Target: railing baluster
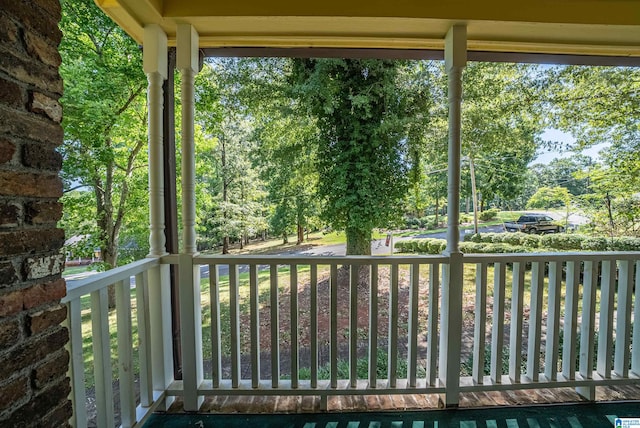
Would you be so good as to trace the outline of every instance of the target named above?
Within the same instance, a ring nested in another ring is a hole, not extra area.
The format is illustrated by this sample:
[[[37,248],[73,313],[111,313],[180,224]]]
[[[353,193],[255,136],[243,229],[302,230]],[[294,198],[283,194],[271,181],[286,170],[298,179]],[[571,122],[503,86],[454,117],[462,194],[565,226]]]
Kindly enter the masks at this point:
[[[371,271],[370,293],[369,320],[369,388],[376,388],[377,384],[377,367],[378,345],[378,264],[371,264]]]
[[[563,343],[562,372],[565,379],[575,380],[577,319],[578,306],[579,276],[580,271],[578,262],[572,261],[567,262],[566,283],[565,310],[564,320]]]
[[[493,304],[493,321],[491,347],[491,361],[490,378],[493,383],[501,383],[502,369],[502,362],[504,335],[504,317],[505,297],[506,267],[505,263],[494,263],[494,281]]]
[[[311,356],[310,366],[311,376],[311,388],[317,388],[318,368],[318,301],[317,278],[317,270],[318,266],[312,262],[310,269],[310,316]]]
[[[98,427],[114,427],[114,422],[112,376],[108,311],[108,292],[106,287],[91,293],[91,309],[94,364],[95,389],[96,393],[97,423]]]
[[[560,322],[561,279],[562,266],[562,262],[553,261],[549,263],[549,298],[547,323],[547,333],[545,351],[545,376],[547,380],[555,381],[557,379],[558,369],[559,328]]]
[[[297,265],[293,263],[290,267],[290,335],[291,339],[290,343],[291,347],[290,351],[291,357],[291,388],[298,388],[299,349],[298,328],[298,280]]]
[[[633,264],[628,260],[620,261],[619,271],[616,325],[616,341],[614,363],[614,370],[617,375],[624,377],[628,377],[629,365],[629,346],[631,322],[632,290],[633,292]]]
[[[398,351],[397,347],[398,343],[398,307],[399,285],[399,264],[391,264],[391,270],[389,308],[389,315],[388,348],[389,352],[388,357],[388,384],[390,388],[396,388],[397,372],[397,357]]]
[[[219,388],[222,376],[221,361],[222,357],[221,350],[221,337],[220,314],[220,285],[218,265],[214,264],[209,264],[210,292],[211,328],[212,354],[212,382],[213,388]]]
[[[531,292],[531,302],[528,337],[527,368],[527,376],[533,381],[537,382],[539,378],[540,366],[540,354],[542,309],[544,289],[544,274],[545,262],[533,262],[532,267]]]
[[[589,261],[584,261],[583,282],[583,291],[582,320],[580,330],[580,347],[579,368],[580,376],[584,379],[591,379],[593,371],[595,323],[596,300],[597,262]],[[591,401],[595,400],[595,387],[590,386],[576,388],[577,393]]]
[[[70,372],[72,389],[72,400],[74,408],[72,419],[74,427],[83,427],[87,426],[86,395],[85,384],[83,346],[81,303],[80,297],[68,302],[68,311],[67,326],[70,334],[69,349],[71,364],[69,372]]]
[[[229,279],[230,311],[229,316],[230,316],[231,362],[231,378],[232,388],[236,388],[239,386],[241,365],[240,360],[240,343],[239,296],[238,271],[238,265],[234,264],[229,264]]]
[[[525,263],[520,261],[513,264],[512,293],[511,308],[509,358],[509,377],[514,382],[520,382],[521,372],[522,344],[523,299],[524,285]]]
[[[485,353],[486,315],[487,285],[487,265],[479,262],[476,266],[476,287],[475,310],[474,340],[472,376],[475,383],[479,384],[483,384]]]
[[[357,359],[358,321],[358,285],[360,265],[353,264],[349,266],[350,275],[349,296],[350,307],[349,314],[350,329],[349,330],[349,365],[350,371],[349,375],[350,383],[350,387],[355,388],[357,385]]]
[[[438,350],[439,336],[438,338],[439,308],[440,265],[436,263],[429,265],[429,302],[428,325],[428,338],[427,361],[427,372],[426,376],[428,385],[435,385],[437,374]]]
[[[136,421],[136,403],[134,387],[132,329],[131,298],[131,288],[130,281],[120,281],[115,284],[116,300],[117,332],[118,366],[120,399],[120,406],[121,424],[123,428],[132,427]]]
[[[417,371],[418,349],[417,341],[418,339],[418,315],[419,291],[420,269],[420,264],[414,262],[410,267],[410,279],[409,302],[408,337],[408,350],[407,354],[408,362],[408,381],[410,387],[416,387],[417,383]]]
[[[252,380],[252,388],[259,388],[260,376],[260,319],[259,312],[260,308],[259,303],[258,272],[258,264],[249,264],[250,280],[250,314],[251,358]]]
[[[278,268],[277,264],[270,264],[270,301],[271,343],[271,364],[272,388],[278,388],[279,386],[280,371],[279,330],[279,311]]]
[[[640,377],[640,261],[635,261],[635,281],[634,285],[635,289],[634,310],[633,332],[632,351],[632,355],[631,372]]]
[[[330,289],[330,322],[329,326],[330,332],[330,382],[331,388],[337,388],[337,374],[338,352],[338,338],[337,325],[338,313],[337,309],[338,291],[338,269],[336,264],[331,265],[330,281],[329,285]]]
[[[602,263],[602,275],[599,323],[597,365],[597,373],[604,378],[611,378],[611,362],[613,345],[612,341],[614,298],[615,293],[616,265],[615,261],[605,259]]]
[[[139,346],[138,350],[140,369],[140,403],[142,407],[149,407],[153,402],[153,393],[151,357],[151,345],[149,305],[148,275],[147,271],[144,271],[136,275],[136,306],[138,329]]]

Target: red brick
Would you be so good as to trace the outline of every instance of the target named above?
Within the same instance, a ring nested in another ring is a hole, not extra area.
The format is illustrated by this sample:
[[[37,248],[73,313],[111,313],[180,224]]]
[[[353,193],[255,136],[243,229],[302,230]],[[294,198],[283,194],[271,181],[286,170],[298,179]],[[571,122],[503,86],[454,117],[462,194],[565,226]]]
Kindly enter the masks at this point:
[[[20,427],[25,420],[32,421],[36,421],[41,420],[41,424],[30,424],[27,426],[36,426],[57,427],[61,425],[44,417],[53,409],[63,405],[68,401],[68,396],[71,390],[69,380],[70,379],[66,378],[44,390],[40,391],[36,397],[10,415],[6,422],[8,427]]]
[[[0,42],[4,42],[8,45],[16,43],[18,40],[18,29],[14,22],[9,19],[4,14],[0,14]]]
[[[62,218],[62,204],[58,202],[44,201],[46,202],[38,201],[33,201],[25,204],[25,211],[24,215],[26,223],[33,225],[39,225],[51,223],[58,223],[56,222]]]
[[[71,428],[69,421],[73,414],[73,409],[72,404],[70,400],[65,400],[67,401],[63,401],[62,405],[54,410],[43,418],[48,423],[58,428]]]
[[[41,174],[10,171],[0,171],[0,195],[9,196],[41,197],[58,198],[62,195],[62,182],[58,175],[54,174]]]
[[[14,204],[0,203],[0,228],[11,228],[15,227],[19,225],[20,213],[19,207]]]
[[[4,51],[0,56],[0,68],[10,76],[17,80],[36,87],[44,91],[62,95],[63,90],[63,82],[56,68],[49,66],[38,61],[27,59],[22,56],[18,56]]]
[[[29,334],[33,335],[41,332],[51,327],[57,326],[65,320],[67,316],[67,310],[66,306],[58,305],[53,308],[41,311],[28,315],[27,320],[28,324]]]
[[[58,279],[58,280],[43,284],[39,284],[24,290],[23,297],[23,305],[25,309],[29,309],[53,302],[59,302],[60,299],[66,295],[66,284],[64,279]]]
[[[3,355],[4,359],[2,363],[4,373],[14,373],[30,367],[39,362],[45,359],[50,355],[60,351],[65,346],[69,339],[68,329],[59,326],[57,329],[53,330],[51,334],[45,335],[34,336],[29,340],[24,340],[15,347]]]
[[[22,376],[15,380],[14,380],[3,386],[0,386],[0,412],[1,412],[22,398],[26,397],[29,390],[28,387],[28,377]]]
[[[24,92],[23,88],[19,85],[13,82],[4,79],[0,79],[0,103],[12,108],[23,109],[25,105],[24,96]]]
[[[8,232],[0,232],[0,257],[27,253],[38,252],[53,251],[57,252],[64,244],[64,229],[31,229],[22,231]]]
[[[27,0],[0,0],[0,9],[10,15],[30,29],[35,31],[49,39],[57,46],[60,42],[61,38],[61,32],[58,27],[59,15],[55,10],[51,0],[45,1],[43,5],[49,5],[50,10],[45,11],[38,7],[34,7],[34,2]]]
[[[61,57],[56,46],[53,46],[44,39],[33,33],[27,33],[25,36],[25,40],[28,53],[36,57],[46,64],[58,68],[61,63]]]
[[[0,349],[7,349],[15,345],[21,339],[22,335],[21,323],[18,318],[14,318],[0,323]]]
[[[63,131],[61,126],[40,116],[29,113],[16,110],[7,110],[2,113],[4,121],[0,121],[0,134],[8,134],[16,136],[21,139],[26,138],[37,141],[46,142],[56,146],[60,145],[63,140]]]
[[[0,296],[0,317],[4,317],[8,316],[13,315],[23,310],[23,290],[6,293],[1,295]]]
[[[38,144],[28,144],[23,146],[23,157],[22,161],[25,166],[42,170],[59,171],[62,166],[62,156],[52,147],[44,147]]]
[[[57,356],[52,360],[38,367],[33,371],[32,384],[37,389],[41,389],[56,379],[66,375],[69,363],[69,355],[65,348],[58,356]]]
[[[0,289],[8,287],[15,283],[19,279],[17,275],[16,269],[11,261],[6,261],[4,262],[0,262]]]
[[[0,138],[0,164],[4,164],[12,160],[15,152],[16,152],[16,148],[14,144],[10,141],[6,139]]]

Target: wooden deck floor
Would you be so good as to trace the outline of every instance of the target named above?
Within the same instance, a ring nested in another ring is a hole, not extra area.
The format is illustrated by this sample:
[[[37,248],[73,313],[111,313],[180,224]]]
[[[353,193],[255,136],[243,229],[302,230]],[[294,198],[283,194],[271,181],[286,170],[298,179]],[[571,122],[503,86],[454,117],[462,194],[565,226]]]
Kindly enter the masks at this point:
[[[321,412],[319,397],[242,396],[218,396],[216,397],[207,397],[199,413],[216,413],[221,414],[244,413],[248,414],[299,413],[316,413]],[[572,388],[559,388],[557,389],[528,390],[482,393],[466,393],[460,395],[460,408],[481,408],[495,406],[522,406],[540,404],[569,403],[586,402]],[[346,396],[328,397],[328,411],[332,412],[420,410],[433,410],[441,408],[438,395],[413,395]],[[596,391],[596,402],[614,401],[637,401],[640,409],[640,384],[611,387],[599,387]],[[178,398],[169,411],[174,414],[183,412],[182,401]]]

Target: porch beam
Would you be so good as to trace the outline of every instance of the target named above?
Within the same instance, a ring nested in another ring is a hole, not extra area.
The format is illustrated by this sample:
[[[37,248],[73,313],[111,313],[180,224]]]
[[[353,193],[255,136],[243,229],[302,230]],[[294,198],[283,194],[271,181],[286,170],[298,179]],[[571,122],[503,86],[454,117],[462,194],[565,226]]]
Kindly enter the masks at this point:
[[[448,208],[447,245],[446,252],[449,257],[449,264],[444,266],[444,276],[442,300],[442,322],[440,342],[439,379],[447,390],[442,399],[444,407],[457,407],[459,398],[461,336],[462,328],[462,297],[463,259],[459,247],[460,181],[462,73],[467,61],[467,50],[466,27],[461,25],[450,27],[445,40],[445,66],[448,78],[449,121],[448,152]]]

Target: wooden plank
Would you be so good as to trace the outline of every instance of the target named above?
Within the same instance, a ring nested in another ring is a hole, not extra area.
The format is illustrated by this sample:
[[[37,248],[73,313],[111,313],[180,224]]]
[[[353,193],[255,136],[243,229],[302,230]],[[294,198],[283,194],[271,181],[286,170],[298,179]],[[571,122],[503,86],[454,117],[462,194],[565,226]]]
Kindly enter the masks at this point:
[[[597,362],[597,373],[604,378],[611,378],[611,362],[613,346],[613,340],[612,336],[615,288],[616,274],[617,269],[615,261],[607,260],[602,261],[601,290],[598,345]]]
[[[358,378],[357,371],[357,360],[358,318],[358,285],[360,265],[350,265],[349,270],[350,274],[349,295],[350,310],[349,311],[349,321],[350,325],[349,332],[349,371],[350,387],[356,387]]]
[[[107,287],[91,293],[91,312],[94,366],[94,372],[97,414],[96,420],[98,427],[114,427],[113,394],[110,343],[108,312],[108,298]]]
[[[531,302],[528,337],[527,366],[527,376],[534,381],[538,381],[540,369],[541,337],[541,325],[543,305],[544,283],[544,275],[545,263],[541,262],[533,262],[532,267],[531,292]]]
[[[575,379],[577,327],[579,276],[580,271],[579,266],[579,262],[567,261],[566,278],[565,313],[564,318],[563,343],[562,372],[564,377],[571,380]]]
[[[377,383],[377,366],[378,344],[378,264],[372,264],[371,269],[370,296],[369,309],[369,388],[375,388]]]
[[[120,281],[115,284],[116,298],[117,342],[118,365],[120,404],[121,427],[126,428],[133,427],[136,423],[136,398],[134,388],[132,324],[131,288],[130,281]]]
[[[584,262],[583,281],[583,293],[582,316],[580,331],[580,341],[579,372],[581,377],[587,379],[592,378],[594,358],[594,348],[596,301],[596,288],[598,262],[590,261]],[[591,401],[595,400],[595,387],[579,387],[576,391],[582,396]]]
[[[221,361],[222,357],[221,348],[220,304],[220,286],[218,265],[209,264],[210,290],[211,332],[212,356],[212,379],[214,388],[218,388],[222,377]]]
[[[279,328],[279,301],[278,278],[278,264],[271,264],[269,270],[270,268],[270,308],[271,360],[271,382],[272,388],[279,388],[280,372]]]
[[[640,261],[635,261],[635,284],[634,282],[635,289],[634,314],[633,331],[631,372],[640,377]]]
[[[509,358],[509,376],[512,381],[516,383],[520,381],[521,375],[522,341],[523,303],[525,262],[517,262],[513,264],[512,291],[511,308]]]
[[[331,264],[330,281],[330,322],[329,326],[330,332],[330,382],[331,388],[337,388],[337,384],[338,342],[337,322],[338,316],[337,302],[338,298],[338,268],[335,263]]]
[[[260,378],[260,317],[258,278],[258,265],[252,264],[249,267],[249,272],[250,276],[249,280],[250,296],[250,335],[251,359],[252,385],[255,389],[259,386]]]
[[[150,407],[153,402],[153,396],[152,355],[150,326],[149,287],[148,272],[146,271],[136,275],[136,309],[138,329],[139,346],[138,348],[140,371],[140,403],[142,407]]]
[[[311,380],[310,380],[312,388],[316,388],[318,379],[318,283],[318,277],[317,273],[318,267],[316,264],[312,263],[310,267],[310,330],[311,328],[310,335],[311,339],[310,348],[311,355],[310,362]]]
[[[502,378],[502,361],[504,337],[504,321],[505,299],[506,267],[505,263],[494,263],[494,281],[493,304],[493,320],[491,346],[491,357],[490,378],[493,383],[500,383]]]
[[[291,366],[291,382],[292,388],[296,389],[298,386],[299,358],[298,311],[298,272],[296,263],[290,266],[290,335],[291,339],[290,344]]]
[[[409,310],[408,327],[408,349],[407,353],[408,363],[408,382],[410,387],[415,387],[417,382],[418,338],[418,309],[419,297],[420,265],[417,263],[413,263],[410,268]]]
[[[389,351],[388,358],[388,384],[389,388],[395,388],[397,381],[397,368],[398,346],[398,307],[399,285],[399,265],[392,265],[391,268],[390,289],[389,308],[389,325],[388,338],[389,342],[388,347]]]
[[[234,264],[229,264],[229,291],[230,301],[229,299],[230,310],[229,314],[230,320],[230,334],[231,356],[231,371],[232,387],[237,388],[239,384],[240,378],[241,363],[240,358],[240,322],[239,317],[240,313],[239,306],[239,300],[238,265]]]
[[[428,385],[434,386],[436,382],[437,376],[438,351],[439,337],[438,333],[439,317],[440,267],[440,265],[434,263],[429,265],[429,292],[428,327],[427,371],[426,376]]]
[[[618,286],[617,311],[616,322],[616,342],[614,360],[614,370],[617,375],[623,377],[627,377],[629,372],[630,350],[630,340],[632,300],[634,267],[633,263],[627,260],[622,260],[619,265]]]
[[[480,263],[476,265],[476,287],[475,310],[474,337],[473,360],[472,376],[475,382],[480,384],[483,382],[484,372],[485,350],[486,319],[487,313],[486,309],[487,299],[487,264]]]
[[[554,381],[557,379],[558,365],[559,335],[559,329],[561,313],[560,312],[561,290],[561,281],[562,263],[554,261],[549,263],[549,298],[547,322],[547,334],[545,348],[545,365],[544,372],[547,379]]]
[[[72,417],[73,426],[78,427],[83,427],[87,426],[87,421],[86,396],[84,366],[83,343],[82,329],[79,327],[82,325],[81,304],[80,298],[69,301],[67,304],[68,310],[67,327],[70,335],[69,350],[71,363],[69,372],[71,379],[71,398],[74,410]]]

